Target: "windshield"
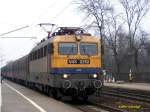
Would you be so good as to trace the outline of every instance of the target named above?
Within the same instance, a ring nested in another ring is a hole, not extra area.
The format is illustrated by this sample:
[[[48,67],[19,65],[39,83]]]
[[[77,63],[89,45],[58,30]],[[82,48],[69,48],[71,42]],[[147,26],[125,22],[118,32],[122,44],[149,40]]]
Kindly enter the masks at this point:
[[[59,54],[65,55],[66,54],[77,54],[77,44],[75,43],[59,43]]]
[[[80,43],[80,54],[83,55],[96,55],[97,53],[97,44],[95,43]]]

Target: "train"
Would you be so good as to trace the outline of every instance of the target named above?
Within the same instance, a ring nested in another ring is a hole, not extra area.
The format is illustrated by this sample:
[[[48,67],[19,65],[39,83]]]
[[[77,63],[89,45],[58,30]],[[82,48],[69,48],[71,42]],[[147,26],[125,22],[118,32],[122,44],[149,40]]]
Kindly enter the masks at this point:
[[[98,90],[100,90],[103,86],[102,59],[101,47],[101,43],[100,39],[86,32],[80,27],[60,27],[52,33],[48,35],[46,39],[44,39],[35,46],[27,55],[16,60],[8,63],[1,68],[1,75],[5,78],[32,88],[35,88],[54,97],[54,98],[67,97],[76,98],[80,97],[84,99],[84,100],[88,99],[89,95],[93,94]]]

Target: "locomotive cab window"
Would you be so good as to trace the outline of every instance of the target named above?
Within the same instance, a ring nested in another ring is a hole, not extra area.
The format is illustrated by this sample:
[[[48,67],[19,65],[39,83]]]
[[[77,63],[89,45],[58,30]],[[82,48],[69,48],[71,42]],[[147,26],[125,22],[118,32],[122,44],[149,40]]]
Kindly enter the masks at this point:
[[[82,43],[84,42],[80,43],[80,54],[83,55],[97,55],[97,44],[95,43]]]
[[[72,42],[73,43],[65,42],[67,43],[62,42],[64,43],[59,43],[59,54],[64,55],[72,55],[77,54],[77,44]]]

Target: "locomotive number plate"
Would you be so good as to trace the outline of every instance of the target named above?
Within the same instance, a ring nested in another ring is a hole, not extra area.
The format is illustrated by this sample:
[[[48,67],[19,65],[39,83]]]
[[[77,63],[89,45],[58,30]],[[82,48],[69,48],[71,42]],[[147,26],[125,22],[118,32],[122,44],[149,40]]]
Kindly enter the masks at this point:
[[[88,59],[68,59],[68,64],[90,64],[90,60]]]

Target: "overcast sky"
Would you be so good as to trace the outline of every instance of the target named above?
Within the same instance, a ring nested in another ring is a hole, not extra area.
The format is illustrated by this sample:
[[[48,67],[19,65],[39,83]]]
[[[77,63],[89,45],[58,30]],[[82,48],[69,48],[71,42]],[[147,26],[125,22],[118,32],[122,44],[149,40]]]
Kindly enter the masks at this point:
[[[30,36],[28,37],[35,36],[39,38],[35,39],[4,39],[0,38],[0,56],[4,59],[3,63],[7,62],[11,60],[14,60],[25,55],[25,54],[29,53],[32,48],[36,45],[36,43],[46,36],[46,33],[36,24],[43,23],[54,23],[60,26],[80,26],[83,18],[83,15],[80,14],[75,7],[77,6],[72,4],[72,0],[0,0],[0,34],[23,27],[28,25],[29,27],[19,31],[6,35],[4,35],[8,37],[15,36],[21,36],[25,37],[26,36]],[[143,23],[145,30],[150,31],[150,13],[146,18]],[[117,10],[121,10],[117,6]]]
[[[17,29],[28,25],[29,27],[19,31],[5,35],[3,35],[9,37],[13,36],[17,36],[17,37],[21,36],[26,37],[36,36],[39,38],[35,39],[4,39],[0,38],[0,55],[3,55],[3,58],[5,62],[12,60],[14,60],[25,55],[25,54],[29,53],[33,46],[35,46],[38,41],[47,36],[47,34],[36,24],[43,23],[54,23],[60,26],[79,26],[80,23],[82,19],[81,14],[80,16],[76,13],[79,12],[75,9],[75,5],[72,5],[72,0],[0,0],[0,34]]]

